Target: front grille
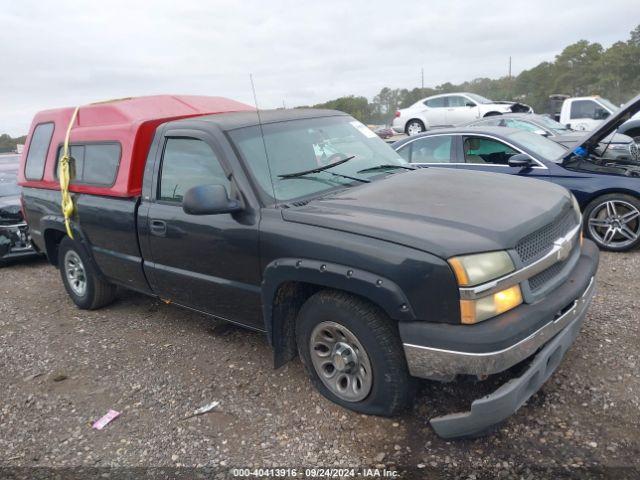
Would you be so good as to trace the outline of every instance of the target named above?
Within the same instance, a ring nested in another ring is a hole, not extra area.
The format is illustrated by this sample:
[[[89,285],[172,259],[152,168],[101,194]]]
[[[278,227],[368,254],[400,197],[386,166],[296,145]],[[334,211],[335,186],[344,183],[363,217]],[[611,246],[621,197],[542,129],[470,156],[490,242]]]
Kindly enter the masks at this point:
[[[640,161],[640,148],[637,144],[632,142],[629,146],[629,149],[630,155],[633,160]]]
[[[567,263],[567,260],[556,263],[539,273],[529,279],[529,285],[532,291],[535,292],[541,288],[559,274]]]
[[[564,236],[573,228],[577,225],[577,222],[574,210],[570,208],[551,223],[524,237],[517,243],[515,249],[524,265],[529,264],[541,258],[553,248],[554,241]]]

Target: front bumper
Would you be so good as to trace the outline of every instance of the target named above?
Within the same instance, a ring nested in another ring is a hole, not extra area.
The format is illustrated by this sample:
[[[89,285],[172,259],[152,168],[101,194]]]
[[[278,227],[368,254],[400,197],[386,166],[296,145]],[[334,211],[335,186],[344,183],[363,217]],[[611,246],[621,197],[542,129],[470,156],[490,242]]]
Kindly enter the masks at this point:
[[[529,336],[510,347],[497,351],[486,353],[474,353],[443,350],[404,344],[405,353],[410,372],[414,376],[428,378],[446,377],[451,375],[464,374],[483,376],[501,372],[515,365],[533,354],[553,337],[568,329],[577,321],[583,318],[594,294],[595,288],[595,277],[592,277],[588,286],[581,297],[575,300],[567,310],[556,318]]]
[[[473,326],[451,325],[441,326],[436,330],[429,328],[420,335],[414,321],[400,329],[410,373],[415,376],[436,379],[451,378],[458,374],[466,374],[482,376],[503,371],[533,356],[526,370],[520,377],[510,380],[493,393],[473,402],[469,412],[451,414],[431,419],[430,423],[438,435],[444,438],[477,436],[492,428],[513,414],[539,389],[558,367],[564,355],[573,343],[581,327],[596,289],[595,275],[600,254],[592,241],[585,240],[577,263],[564,283],[535,304],[523,305],[499,317]],[[430,338],[441,345],[446,341],[453,345],[466,345],[467,349],[441,348],[423,345]],[[407,343],[408,337],[417,340],[419,344]],[[493,345],[501,345],[501,349],[487,348]]]
[[[594,276],[597,269],[599,254],[597,247],[590,240],[585,240],[577,263],[564,283],[536,303],[528,305],[522,305],[493,319],[472,326],[418,322],[401,322],[399,326],[408,367],[411,375],[422,378],[435,379],[447,379],[459,374],[484,376],[501,372],[519,363],[532,355],[546,343],[569,326],[574,319],[584,316],[592,297],[595,286]]]
[[[456,413],[434,418],[429,421],[431,425],[439,436],[443,438],[454,438],[478,436],[500,423],[518,410],[533,394],[537,392],[558,367],[567,350],[571,347],[579,331],[584,319],[586,308],[590,301],[595,289],[595,285],[592,281],[588,292],[578,301],[582,306],[582,314],[573,314],[570,323],[542,349],[535,357],[528,368],[521,376],[506,383],[493,393],[473,402],[470,411],[462,413]]]
[[[6,225],[0,225],[0,260],[31,256],[39,253],[33,247],[29,233],[27,224],[23,222],[18,224]]]

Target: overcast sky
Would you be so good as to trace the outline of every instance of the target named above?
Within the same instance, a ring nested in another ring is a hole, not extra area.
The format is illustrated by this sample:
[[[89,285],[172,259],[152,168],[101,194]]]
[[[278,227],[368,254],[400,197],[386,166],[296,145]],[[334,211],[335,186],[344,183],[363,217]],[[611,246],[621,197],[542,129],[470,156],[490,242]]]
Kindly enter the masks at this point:
[[[582,38],[608,45],[626,38],[640,20],[639,0],[609,0],[602,2],[543,0],[513,1],[293,0],[226,0],[134,1],[0,0],[0,48],[3,68],[0,74],[0,133],[25,134],[34,113],[41,109],[81,104],[111,98],[163,93],[199,94],[225,96],[253,104],[248,73],[253,72],[260,108],[311,104],[350,94],[372,97],[384,86],[410,88],[420,86],[420,69],[424,66],[425,86],[506,75],[509,55],[513,57],[513,74],[551,59],[565,46]]]

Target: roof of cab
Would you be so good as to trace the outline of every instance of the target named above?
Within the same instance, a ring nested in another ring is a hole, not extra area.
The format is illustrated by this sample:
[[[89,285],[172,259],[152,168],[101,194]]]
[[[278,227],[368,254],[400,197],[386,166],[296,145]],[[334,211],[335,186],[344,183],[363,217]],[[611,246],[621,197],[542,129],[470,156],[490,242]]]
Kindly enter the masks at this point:
[[[125,98],[81,106],[71,131],[71,143],[94,142],[118,142],[121,147],[121,156],[116,179],[112,186],[96,186],[72,184],[69,191],[113,196],[131,197],[140,195],[144,168],[150,145],[158,125],[173,120],[197,116],[242,111],[255,111],[255,107],[222,97],[166,95]],[[19,184],[28,187],[55,189],[59,188],[55,173],[58,148],[63,142],[67,127],[75,108],[68,107],[38,112],[34,118],[30,129],[21,162],[19,177]],[[47,154],[43,177],[39,179],[26,179],[24,175],[25,162],[28,155],[31,140],[35,127],[44,123],[54,123],[54,130]]]
[[[348,116],[342,111],[323,109],[298,108],[294,109],[260,110],[259,115],[255,110],[250,112],[238,112],[201,116],[195,119],[188,119],[173,121],[168,124],[171,127],[178,127],[192,121],[213,123],[221,129],[226,131],[263,124],[277,123],[286,121],[335,116]]]

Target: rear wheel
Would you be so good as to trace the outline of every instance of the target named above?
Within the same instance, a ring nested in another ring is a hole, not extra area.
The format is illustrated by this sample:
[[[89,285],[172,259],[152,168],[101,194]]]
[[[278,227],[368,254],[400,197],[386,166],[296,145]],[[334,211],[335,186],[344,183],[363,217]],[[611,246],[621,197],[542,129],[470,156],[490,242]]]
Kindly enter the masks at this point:
[[[416,119],[412,119],[407,122],[405,129],[405,133],[409,136],[420,134],[426,130],[424,123],[420,120]]]
[[[409,376],[402,345],[397,329],[390,319],[376,307],[361,299],[342,292],[322,291],[312,296],[303,306],[299,313],[296,331],[298,350],[306,371],[319,392],[332,401],[342,406],[361,413],[389,416],[397,414],[407,406],[412,395],[412,380]]]
[[[116,294],[116,287],[106,281],[98,274],[82,246],[66,236],[60,243],[58,254],[59,268],[66,291],[77,306],[82,309],[95,309],[100,308],[112,302]]]
[[[591,202],[584,211],[585,225],[585,234],[595,242],[601,249],[616,251],[623,251],[631,249],[640,244],[640,200],[629,195],[621,194],[608,194],[600,197]]]

